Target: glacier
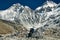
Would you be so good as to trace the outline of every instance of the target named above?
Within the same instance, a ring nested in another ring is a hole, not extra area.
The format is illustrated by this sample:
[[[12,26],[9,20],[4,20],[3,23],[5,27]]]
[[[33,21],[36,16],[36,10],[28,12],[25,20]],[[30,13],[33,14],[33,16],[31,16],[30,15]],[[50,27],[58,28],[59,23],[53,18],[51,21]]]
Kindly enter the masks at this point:
[[[52,27],[53,26],[60,25],[60,3],[58,4],[57,4],[52,1],[46,1],[43,5],[38,7],[34,10],[33,10],[27,6],[24,6],[18,3],[12,5],[12,6],[5,10],[1,10],[0,13],[0,19],[8,21],[13,22],[17,24],[22,24],[25,28],[29,30],[30,28],[34,28],[35,29],[39,28],[43,26],[44,28],[45,26]],[[55,24],[55,22],[56,22],[56,23]]]

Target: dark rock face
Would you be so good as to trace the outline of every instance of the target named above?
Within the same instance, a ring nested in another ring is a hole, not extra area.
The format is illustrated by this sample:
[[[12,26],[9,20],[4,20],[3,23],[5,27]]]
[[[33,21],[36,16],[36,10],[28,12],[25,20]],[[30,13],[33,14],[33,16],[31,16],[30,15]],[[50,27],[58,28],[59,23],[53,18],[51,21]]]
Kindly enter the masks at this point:
[[[33,32],[34,34],[34,30],[35,29],[31,28],[29,34],[28,32],[28,37],[32,37]]]
[[[31,37],[34,38],[38,38],[36,39],[43,38],[43,31],[42,33],[41,28],[40,30],[39,28],[35,30]]]

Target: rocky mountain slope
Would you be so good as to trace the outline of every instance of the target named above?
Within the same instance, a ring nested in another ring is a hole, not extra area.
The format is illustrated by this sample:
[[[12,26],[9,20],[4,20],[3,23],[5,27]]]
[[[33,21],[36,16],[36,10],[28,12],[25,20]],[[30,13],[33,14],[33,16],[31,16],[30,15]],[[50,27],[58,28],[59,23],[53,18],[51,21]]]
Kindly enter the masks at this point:
[[[0,34],[11,34],[6,36],[6,37],[17,37],[20,38],[23,37],[23,38],[36,38],[36,39],[39,39],[39,40],[43,38],[45,39],[45,38],[48,38],[49,39],[49,38],[60,38],[60,4],[57,4],[51,1],[48,1],[43,4],[43,5],[37,8],[35,10],[30,9],[28,6],[24,6],[18,3],[17,4],[14,4],[10,7],[8,9],[0,11]],[[33,28],[31,29],[31,28]],[[12,33],[12,32],[14,32]],[[33,29],[33,30],[32,30]],[[17,39],[16,39],[17,40]],[[20,40],[20,39],[19,40]],[[22,39],[21,40],[22,40]]]
[[[0,34],[10,34],[15,32],[15,30],[12,26],[7,24],[1,20],[0,21]]]

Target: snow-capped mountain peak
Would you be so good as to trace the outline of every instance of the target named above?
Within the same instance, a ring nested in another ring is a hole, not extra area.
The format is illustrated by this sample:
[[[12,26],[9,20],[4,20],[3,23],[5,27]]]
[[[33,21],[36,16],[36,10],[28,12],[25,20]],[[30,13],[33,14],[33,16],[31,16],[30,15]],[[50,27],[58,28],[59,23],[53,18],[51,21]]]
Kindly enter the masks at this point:
[[[52,1],[46,1],[43,5],[35,9],[37,10],[35,11],[46,12],[52,11],[59,5]]]
[[[0,13],[1,19],[9,21],[14,21],[14,17],[16,17],[19,13],[19,10],[22,10],[20,12],[22,12],[24,7],[20,4],[18,2],[17,4],[13,4],[12,6],[5,10],[0,11]],[[3,13],[3,14],[2,15],[2,13]]]
[[[47,21],[46,20],[50,19],[51,15],[56,15],[57,12],[57,15],[60,10],[59,6],[57,9],[56,6],[59,5],[51,1],[48,1],[44,3],[45,4],[37,8],[36,9],[35,11],[31,9],[27,6],[24,6],[18,3],[17,4],[13,4],[12,6],[5,10],[1,11],[0,12],[0,19],[9,21],[14,22],[18,24],[21,24],[29,30],[31,28],[37,29],[38,28],[45,24],[46,24]],[[54,11],[54,9],[55,9],[55,10]]]
[[[44,7],[48,7],[49,6],[50,7],[54,7],[58,5],[54,2],[52,1],[46,1],[43,6]]]

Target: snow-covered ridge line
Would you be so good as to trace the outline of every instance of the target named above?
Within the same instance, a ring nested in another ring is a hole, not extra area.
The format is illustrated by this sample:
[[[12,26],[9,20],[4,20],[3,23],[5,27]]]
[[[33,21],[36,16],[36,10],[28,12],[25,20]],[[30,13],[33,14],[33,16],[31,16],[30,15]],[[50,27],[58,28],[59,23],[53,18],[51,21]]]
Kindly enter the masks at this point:
[[[0,19],[9,21],[13,22],[13,21],[19,24],[21,24],[28,29],[32,28],[36,29],[42,26],[43,24],[44,26],[47,22],[47,20],[50,20],[48,19],[53,20],[49,18],[51,17],[49,16],[54,15],[58,14],[56,15],[58,15],[60,11],[60,5],[55,3],[51,1],[48,1],[44,3],[45,4],[39,7],[35,9],[37,10],[33,10],[28,7],[29,6],[24,6],[18,3],[16,4],[12,4],[14,5],[10,7],[6,10],[0,11]]]

